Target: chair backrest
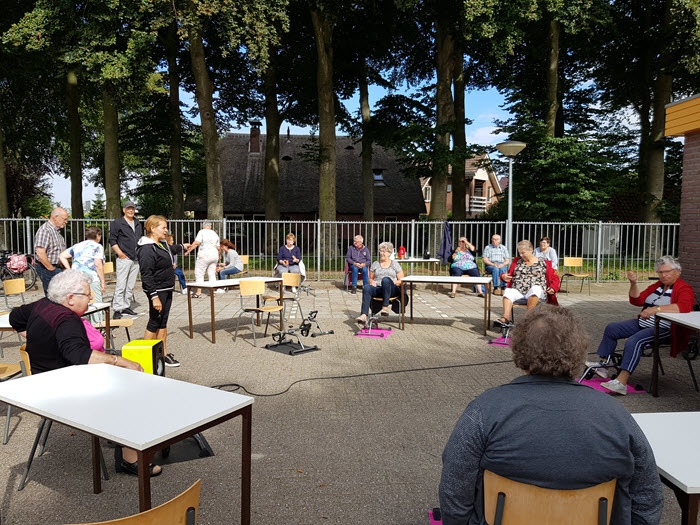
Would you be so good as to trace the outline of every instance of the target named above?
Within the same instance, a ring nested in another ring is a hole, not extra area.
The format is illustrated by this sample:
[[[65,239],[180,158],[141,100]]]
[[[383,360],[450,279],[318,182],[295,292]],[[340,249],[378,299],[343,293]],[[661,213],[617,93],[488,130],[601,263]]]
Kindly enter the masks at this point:
[[[25,281],[22,277],[18,279],[11,279],[3,281],[5,291],[5,295],[12,295],[26,292]]]
[[[563,260],[562,266],[565,267],[579,268],[583,266],[583,258],[581,257],[564,257]]]
[[[281,274],[283,286],[292,286],[299,287],[301,282],[301,274],[299,274],[288,272],[286,272]]]
[[[247,297],[251,296],[260,295],[265,292],[265,282],[261,279],[241,279],[239,282],[240,289],[240,293],[241,297]]]
[[[592,525],[598,523],[609,524],[616,484],[616,479],[590,487],[574,490],[566,490],[548,489],[514,481],[487,470],[484,473],[484,500],[485,518],[488,523],[495,525],[517,524],[522,525],[552,525],[565,523],[569,525]],[[605,508],[599,521],[600,506]],[[498,517],[499,510],[503,513]],[[500,498],[501,504],[498,510]]]
[[[104,274],[110,274],[115,272],[114,263],[115,262],[110,261],[103,263],[103,270]]]
[[[195,525],[197,518],[201,487],[201,480],[197,480],[192,486],[178,496],[159,506],[135,515],[110,521],[98,522],[83,525]]]
[[[20,366],[22,369],[22,373],[25,377],[31,375],[31,367],[29,354],[26,350],[26,343],[21,346],[19,350],[21,362],[20,360]]]

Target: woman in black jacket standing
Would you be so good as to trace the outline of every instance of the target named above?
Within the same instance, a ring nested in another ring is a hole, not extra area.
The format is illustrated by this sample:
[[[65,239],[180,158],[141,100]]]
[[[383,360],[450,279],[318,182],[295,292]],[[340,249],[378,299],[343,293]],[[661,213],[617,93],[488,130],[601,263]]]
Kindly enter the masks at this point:
[[[167,328],[167,322],[171,306],[175,280],[173,255],[178,254],[189,248],[189,244],[177,244],[169,245],[165,240],[168,231],[167,220],[161,215],[152,215],[145,222],[145,235],[139,239],[137,247],[137,256],[140,268],[143,289],[147,296],[149,303],[149,318],[144,339],[160,339],[163,343],[166,366],[177,367],[181,364],[175,359],[173,354],[166,351]]]

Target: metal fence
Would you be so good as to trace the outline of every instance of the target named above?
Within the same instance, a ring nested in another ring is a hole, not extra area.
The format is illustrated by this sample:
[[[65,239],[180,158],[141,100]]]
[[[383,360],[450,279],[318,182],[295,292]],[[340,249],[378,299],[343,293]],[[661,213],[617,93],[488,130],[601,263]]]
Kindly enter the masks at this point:
[[[223,220],[212,222],[218,234],[236,244],[238,253],[250,255],[250,270],[253,275],[267,275],[274,269],[278,250],[284,243],[285,235],[290,232],[295,233],[307,271],[307,278],[318,280],[341,280],[345,267],[345,254],[355,235],[360,234],[376,259],[378,243],[391,241],[397,250],[401,246],[405,247],[409,256],[422,257],[427,254],[436,257],[443,235],[444,223],[423,221],[393,222],[261,221]],[[583,270],[594,274],[597,282],[624,280],[627,269],[639,271],[642,278],[654,276],[653,262],[662,255],[677,256],[679,249],[679,223],[555,223],[513,222],[514,240],[528,239],[536,246],[541,236],[549,236],[559,257],[583,257]],[[19,253],[33,253],[34,233],[46,219],[0,219],[0,245]],[[454,246],[459,236],[464,236],[477,247],[477,256],[489,242],[493,233],[505,234],[505,222],[450,222]],[[85,239],[83,233],[86,226],[101,226],[107,261],[116,257],[109,247],[108,238],[110,220],[71,219],[63,232],[68,247]],[[201,226],[201,220],[170,220],[169,226],[176,242],[193,242]],[[194,256],[180,259],[180,265],[185,272],[193,272]],[[417,265],[409,271],[416,273],[429,270]],[[504,237],[504,242],[509,248],[511,244]]]

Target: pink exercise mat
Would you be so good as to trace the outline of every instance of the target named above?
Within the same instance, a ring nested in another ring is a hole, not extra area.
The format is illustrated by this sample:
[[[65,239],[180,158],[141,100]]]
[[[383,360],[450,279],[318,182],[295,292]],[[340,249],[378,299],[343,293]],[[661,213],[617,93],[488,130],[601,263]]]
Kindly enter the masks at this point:
[[[394,331],[390,328],[386,329],[378,328],[374,328],[370,329],[368,328],[364,328],[355,333],[355,337],[376,338],[380,338],[378,339],[386,338]]]
[[[605,379],[595,375],[592,379],[585,379],[580,383],[605,393],[610,393],[610,391],[602,387],[600,384],[609,380]],[[645,389],[636,390],[634,385],[628,383],[627,388],[627,394],[635,394],[646,393]]]

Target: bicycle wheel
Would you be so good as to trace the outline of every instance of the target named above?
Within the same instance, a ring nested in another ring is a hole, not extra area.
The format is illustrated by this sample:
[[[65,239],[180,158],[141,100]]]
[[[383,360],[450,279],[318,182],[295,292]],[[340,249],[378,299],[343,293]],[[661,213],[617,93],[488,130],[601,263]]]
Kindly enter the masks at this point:
[[[26,290],[30,290],[35,284],[38,277],[38,274],[33,266],[29,265],[22,275],[25,281],[25,286]]]

